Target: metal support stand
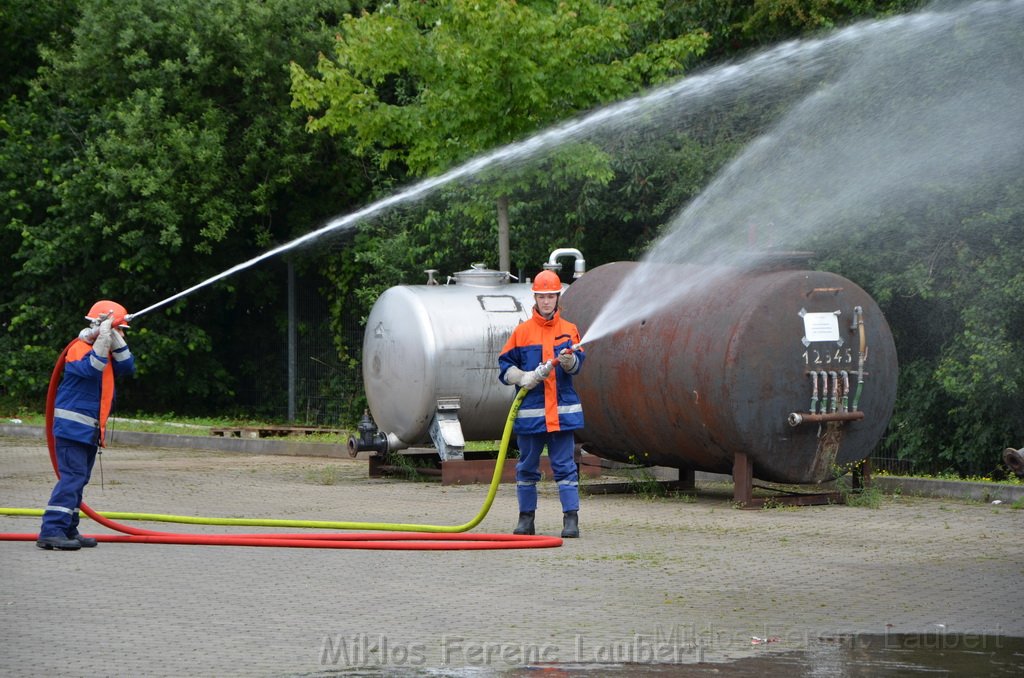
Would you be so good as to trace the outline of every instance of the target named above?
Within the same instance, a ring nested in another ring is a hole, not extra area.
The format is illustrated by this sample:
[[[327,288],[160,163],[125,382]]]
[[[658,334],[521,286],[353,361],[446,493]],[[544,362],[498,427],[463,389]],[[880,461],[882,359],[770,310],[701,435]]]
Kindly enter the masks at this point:
[[[839,492],[824,492],[804,494],[781,494],[768,497],[753,497],[753,461],[746,453],[737,453],[734,458],[733,476],[734,484],[734,502],[739,508],[748,509],[760,509],[766,506],[803,506],[845,503],[845,496]]]
[[[464,460],[465,446],[465,440],[459,419],[459,412],[461,404],[459,398],[439,398],[434,416],[431,421],[429,432],[436,449],[442,461],[457,460]]]
[[[753,470],[752,461],[746,453],[736,453],[734,459],[733,471],[734,489],[733,501],[741,507],[745,508],[751,505],[753,501]]]
[[[870,458],[863,461],[855,467],[852,472],[852,490],[860,492],[871,488],[872,481],[872,464]]]

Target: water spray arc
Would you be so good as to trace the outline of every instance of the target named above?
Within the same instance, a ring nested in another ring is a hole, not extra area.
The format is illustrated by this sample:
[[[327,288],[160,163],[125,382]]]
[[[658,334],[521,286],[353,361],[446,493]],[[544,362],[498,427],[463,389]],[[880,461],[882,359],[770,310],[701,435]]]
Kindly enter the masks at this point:
[[[551,127],[535,135],[476,157],[440,175],[423,180],[405,189],[349,214],[334,217],[318,228],[129,315],[129,319],[137,318],[272,257],[312,242],[328,234],[347,230],[359,223],[395,207],[420,200],[437,189],[461,180],[474,178],[488,170],[534,159],[545,152],[630,120],[647,120],[657,122],[658,116],[678,115],[678,104],[694,105],[704,99],[734,95],[749,83],[756,82],[766,90],[782,79],[791,69],[798,68],[805,77],[824,71],[833,64],[832,53],[876,36],[899,32],[921,21],[911,16],[855,25],[820,39],[789,42],[755,56],[741,63],[715,67]]]
[[[779,47],[738,66],[753,69],[769,83],[782,73],[807,82],[779,119],[743,148],[673,220],[664,234],[643,258],[645,263],[608,302],[584,338],[586,342],[642,319],[655,306],[684,302],[688,295],[701,295],[723,275],[757,265],[774,250],[814,250],[827,258],[831,252],[860,248],[871,225],[928,219],[932,211],[955,223],[959,209],[969,209],[983,187],[1016,181],[1024,167],[1024,70],[1020,36],[1024,26],[1024,1],[965,3],[852,26],[820,40]],[[659,264],[701,263],[705,273],[656,298],[639,299],[627,291],[656,286]],[[758,243],[747,242],[752,224],[771,234]],[[743,84],[723,78],[722,88]],[[766,87],[758,87],[754,97],[759,101]]]

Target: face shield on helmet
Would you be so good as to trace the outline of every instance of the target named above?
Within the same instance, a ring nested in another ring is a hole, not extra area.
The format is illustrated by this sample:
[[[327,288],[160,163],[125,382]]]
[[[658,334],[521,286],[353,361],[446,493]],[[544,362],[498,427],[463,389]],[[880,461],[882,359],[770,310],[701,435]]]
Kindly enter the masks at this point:
[[[128,312],[122,305],[112,301],[106,300],[101,300],[93,304],[85,318],[96,325],[109,313],[112,317],[112,326],[116,328],[123,329],[129,328],[127,320]]]

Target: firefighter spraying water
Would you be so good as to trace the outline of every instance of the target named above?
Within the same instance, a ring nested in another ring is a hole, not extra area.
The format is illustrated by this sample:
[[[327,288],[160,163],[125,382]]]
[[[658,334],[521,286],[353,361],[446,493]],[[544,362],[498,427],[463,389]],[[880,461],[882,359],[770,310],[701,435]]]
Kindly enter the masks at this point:
[[[114,377],[130,376],[135,374],[135,362],[123,333],[129,328],[127,310],[116,302],[105,300],[95,303],[85,317],[90,323],[71,344],[64,354],[63,378],[57,392],[52,415],[57,467],[59,476],[43,515],[37,546],[49,550],[77,550],[83,547],[96,547],[97,540],[80,534],[78,528],[84,489],[88,483],[100,448],[105,446],[105,426],[114,401]]]
[[[579,506],[578,471],[574,457],[575,442],[574,431],[583,427],[583,411],[572,381],[583,365],[585,354],[578,347],[580,336],[575,325],[561,317],[558,306],[562,290],[561,281],[553,271],[546,270],[538,274],[532,286],[535,302],[531,317],[516,327],[498,357],[500,381],[527,392],[517,416],[513,430],[516,434],[520,455],[516,468],[517,495],[520,517],[513,534],[534,535],[537,504],[537,483],[541,478],[539,467],[542,450],[547,447],[563,513],[562,538],[579,538],[578,514]]]

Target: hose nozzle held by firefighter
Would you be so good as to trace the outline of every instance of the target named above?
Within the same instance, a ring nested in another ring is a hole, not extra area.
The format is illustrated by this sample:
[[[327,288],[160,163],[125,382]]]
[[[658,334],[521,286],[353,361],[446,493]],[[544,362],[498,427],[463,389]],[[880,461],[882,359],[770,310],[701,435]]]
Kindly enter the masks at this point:
[[[534,371],[534,373],[540,382],[548,377],[554,367],[555,361],[554,359],[540,363]]]
[[[112,319],[113,311],[109,311],[92,318],[85,318],[90,321],[89,327],[84,328],[79,334],[79,338],[92,345],[101,332],[101,328],[104,321]]]
[[[574,344],[561,350],[557,357],[557,361],[565,372],[569,374],[575,374],[579,368],[579,361],[575,352],[582,350],[581,344]]]
[[[116,350],[125,347],[126,343],[123,336],[123,330],[129,327],[127,310],[119,303],[107,300],[102,300],[94,303],[84,318],[91,324],[79,332],[79,339],[88,344],[92,345],[95,353],[104,358],[108,356],[111,348]]]

